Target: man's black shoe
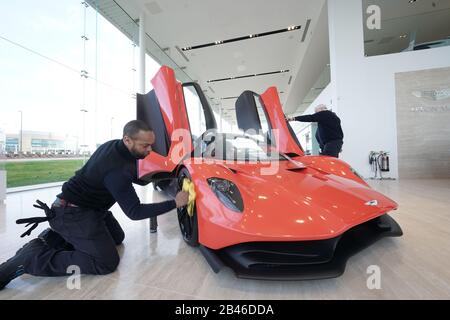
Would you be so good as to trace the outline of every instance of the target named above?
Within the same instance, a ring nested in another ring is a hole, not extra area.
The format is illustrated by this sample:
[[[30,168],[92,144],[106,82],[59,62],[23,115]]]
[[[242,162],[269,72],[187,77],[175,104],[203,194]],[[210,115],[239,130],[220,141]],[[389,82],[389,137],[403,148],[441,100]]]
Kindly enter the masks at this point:
[[[9,282],[18,277],[24,274],[25,268],[31,261],[32,258],[37,254],[45,247],[45,243],[41,239],[37,238],[32,240],[26,244],[20,249],[16,253],[13,257],[7,260],[7,261],[0,265],[0,290],[2,290]]]

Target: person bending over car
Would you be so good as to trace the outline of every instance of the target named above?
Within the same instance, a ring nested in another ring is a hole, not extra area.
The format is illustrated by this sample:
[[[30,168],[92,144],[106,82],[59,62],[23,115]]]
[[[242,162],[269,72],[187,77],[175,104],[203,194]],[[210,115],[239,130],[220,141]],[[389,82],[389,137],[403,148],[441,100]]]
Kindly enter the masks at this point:
[[[154,134],[143,121],[133,120],[126,124],[123,130],[123,138],[106,142],[95,151],[85,165],[71,178],[63,184],[62,190],[50,208],[40,201],[35,206],[45,210],[51,228],[47,229],[20,249],[12,258],[0,265],[0,291],[12,280],[25,273],[37,276],[68,276],[68,266],[78,266],[82,274],[92,274],[99,275],[111,273],[117,268],[120,259],[116,247],[124,241],[125,233],[109,209],[117,202],[125,214],[132,220],[148,219],[170,211],[175,208],[185,206],[188,201],[188,193],[182,191],[177,194],[175,200],[149,204],[141,204],[132,183],[143,185],[149,184],[137,178],[137,160],[145,158],[151,151],[151,146],[155,140]],[[31,223],[41,218],[30,218]]]
[[[338,158],[342,148],[344,135],[341,126],[341,121],[337,115],[328,109],[324,104],[316,106],[314,114],[287,118],[288,121],[313,122],[318,122],[318,128],[316,132],[316,138],[319,144],[321,150],[321,154]]]

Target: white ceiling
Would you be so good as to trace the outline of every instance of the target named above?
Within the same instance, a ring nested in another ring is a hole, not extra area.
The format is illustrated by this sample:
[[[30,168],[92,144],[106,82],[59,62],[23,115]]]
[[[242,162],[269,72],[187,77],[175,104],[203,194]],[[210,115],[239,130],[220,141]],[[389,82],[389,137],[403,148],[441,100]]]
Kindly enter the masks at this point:
[[[300,68],[308,45],[314,31],[325,0],[230,0],[226,1],[210,0],[114,0],[134,19],[138,18],[141,9],[147,13],[146,31],[171,58],[193,79],[198,81],[209,97],[213,99],[213,108],[221,106],[225,109],[234,109],[235,99],[220,100],[221,98],[239,96],[245,89],[261,93],[271,86],[276,86],[279,91],[285,92],[279,95],[283,104],[292,89],[288,82],[291,76],[295,79]],[[184,52],[189,62],[182,57],[176,48],[190,47],[202,44],[286,28],[292,25],[301,25],[301,29],[282,33],[209,47],[191,50]],[[288,69],[291,72],[209,83],[208,80],[277,71]],[[295,99],[295,103],[298,107],[311,86],[303,88],[293,88],[298,92],[306,92],[303,96]],[[301,77],[312,77],[314,83],[325,65],[321,65],[312,75],[302,73]],[[312,19],[305,41],[301,42],[307,19]],[[234,118],[234,112],[228,112],[227,120]],[[298,86],[306,86],[309,84],[299,82]]]
[[[328,33],[328,16],[324,0],[181,0],[86,0],[96,3],[103,15],[131,38],[136,39],[136,24],[130,20],[137,20],[143,10],[147,15],[146,32],[157,44],[147,44],[147,50],[158,56],[161,63],[177,64],[192,79],[199,82],[205,92],[213,101],[212,108],[227,110],[225,118],[230,121],[234,119],[234,107],[235,99],[221,99],[239,96],[245,89],[261,93],[271,86],[277,86],[284,109],[287,114],[303,112],[309,103],[321,91],[310,88],[325,86],[329,79],[329,73],[326,69],[329,62]],[[399,36],[405,34],[418,27],[417,37],[419,42],[432,36],[439,37],[450,36],[450,20],[447,15],[450,9],[450,0],[418,0],[410,5],[408,0],[363,0],[364,11],[368,4],[376,4],[381,7],[382,19],[382,30],[365,30],[365,40],[374,40],[366,44],[366,49],[369,55],[398,51],[407,46],[408,39]],[[176,48],[190,47],[213,42],[286,28],[292,25],[301,25],[301,29],[288,32],[197,49],[183,52],[189,61],[185,60]],[[291,70],[284,73],[209,83],[208,80],[283,70]],[[312,20],[304,42],[301,41],[307,19]],[[160,52],[158,46],[164,49],[169,58]]]

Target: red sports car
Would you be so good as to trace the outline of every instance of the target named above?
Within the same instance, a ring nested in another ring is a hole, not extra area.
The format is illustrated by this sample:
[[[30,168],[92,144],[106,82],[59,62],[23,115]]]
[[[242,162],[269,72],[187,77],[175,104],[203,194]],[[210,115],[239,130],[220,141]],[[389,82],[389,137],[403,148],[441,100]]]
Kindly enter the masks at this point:
[[[172,70],[164,65],[152,80],[153,90],[137,98],[137,118],[146,122],[156,134],[156,140],[151,154],[139,163],[139,175],[173,194],[182,188],[183,179],[187,178],[193,182],[197,194],[193,213],[188,213],[186,208],[178,209],[179,224],[183,238],[189,245],[198,246],[215,272],[225,265],[233,269],[239,277],[262,279],[290,279],[297,280],[335,277],[343,274],[348,257],[383,237],[403,235],[400,227],[387,213],[398,208],[395,202],[370,188],[346,162],[326,156],[305,156],[302,148],[285,118],[276,88],[272,86],[262,95],[246,90],[236,101],[236,113],[239,127],[245,134],[229,134],[218,132],[213,112],[199,85],[195,83],[178,83]]]

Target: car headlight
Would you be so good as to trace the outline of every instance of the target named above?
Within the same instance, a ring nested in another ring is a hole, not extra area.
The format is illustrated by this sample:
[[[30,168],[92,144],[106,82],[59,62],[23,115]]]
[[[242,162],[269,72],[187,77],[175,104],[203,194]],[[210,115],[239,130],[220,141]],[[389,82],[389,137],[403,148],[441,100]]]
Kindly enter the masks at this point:
[[[244,207],[242,197],[239,190],[236,185],[232,182],[228,180],[219,178],[208,178],[207,181],[209,185],[215,194],[224,205],[228,208],[234,211],[239,212],[243,212]]]

